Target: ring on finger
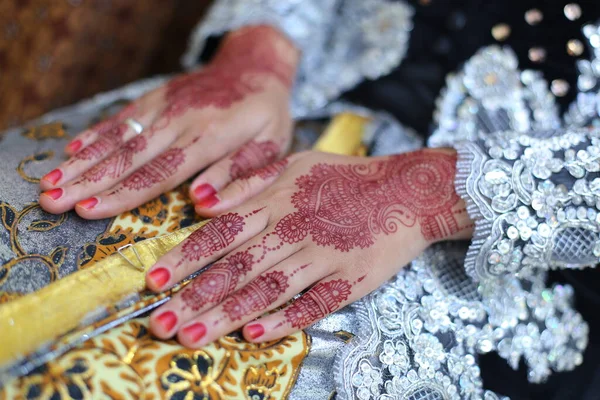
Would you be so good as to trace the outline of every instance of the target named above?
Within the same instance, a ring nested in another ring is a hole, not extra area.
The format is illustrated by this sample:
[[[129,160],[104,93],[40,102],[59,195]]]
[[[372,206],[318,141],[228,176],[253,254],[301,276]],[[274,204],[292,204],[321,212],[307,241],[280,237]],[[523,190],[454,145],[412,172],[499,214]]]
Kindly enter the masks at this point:
[[[142,124],[138,121],[132,118],[128,118],[123,122],[126,124],[132,129],[136,132],[137,136],[143,132],[144,128]]]

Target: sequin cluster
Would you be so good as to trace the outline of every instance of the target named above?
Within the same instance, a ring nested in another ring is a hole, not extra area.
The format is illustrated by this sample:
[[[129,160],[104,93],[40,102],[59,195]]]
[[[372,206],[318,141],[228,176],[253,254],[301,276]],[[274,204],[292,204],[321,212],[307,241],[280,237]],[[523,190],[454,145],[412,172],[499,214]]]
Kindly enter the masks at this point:
[[[466,62],[463,70],[455,74],[448,75],[445,87],[437,101],[437,109],[434,117],[437,127],[428,141],[429,145],[435,147],[448,146],[460,140],[475,140],[480,132],[489,133],[511,129],[520,132],[558,128],[561,124],[555,100],[550,93],[541,73],[532,70],[518,71],[518,59],[512,50],[496,46],[490,46],[482,49]]]
[[[411,268],[402,271],[395,280],[370,296],[360,305],[359,315],[363,315],[358,339],[343,355],[344,362],[342,398],[389,400],[398,398],[499,399],[497,394],[484,390],[476,355],[496,351],[516,370],[523,359],[529,368],[528,379],[533,382],[542,382],[553,371],[571,370],[582,362],[582,352],[587,344],[588,326],[571,306],[573,291],[571,287],[558,285],[548,289],[544,283],[546,278],[543,271],[522,281],[512,276],[491,280],[478,286],[463,273],[456,274],[464,256],[464,249],[457,249],[455,244],[438,244],[413,262]]]
[[[479,279],[510,273],[518,273],[522,276],[530,275],[535,268],[565,267],[569,268],[591,266],[600,260],[600,217],[599,213],[600,199],[600,130],[576,130],[521,133],[506,132],[488,136],[475,143],[466,143],[460,146],[461,160],[459,170],[469,176],[457,189],[470,205],[470,211],[477,221],[476,237],[481,239],[479,243],[475,243],[466,262],[467,271],[474,277]]]

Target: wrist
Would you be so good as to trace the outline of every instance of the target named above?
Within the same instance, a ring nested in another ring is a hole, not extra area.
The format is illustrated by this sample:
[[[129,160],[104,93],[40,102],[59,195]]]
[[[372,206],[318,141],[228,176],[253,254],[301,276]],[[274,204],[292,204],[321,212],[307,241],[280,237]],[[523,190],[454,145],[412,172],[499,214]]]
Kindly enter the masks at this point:
[[[438,149],[424,149],[403,155],[398,157],[407,157],[411,159],[403,170],[398,172],[403,177],[398,181],[402,183],[400,192],[408,209],[412,211],[423,238],[428,243],[432,243],[447,240],[462,240],[472,237],[474,225],[467,212],[465,202],[457,194],[455,188],[456,165],[457,155],[455,150],[450,148],[440,148]]]
[[[300,57],[300,53],[294,45],[282,32],[268,25],[260,25],[243,27],[228,34],[224,39],[211,64],[215,66],[237,64],[242,74],[266,74],[274,76],[287,87],[291,87],[295,77],[296,70]]]

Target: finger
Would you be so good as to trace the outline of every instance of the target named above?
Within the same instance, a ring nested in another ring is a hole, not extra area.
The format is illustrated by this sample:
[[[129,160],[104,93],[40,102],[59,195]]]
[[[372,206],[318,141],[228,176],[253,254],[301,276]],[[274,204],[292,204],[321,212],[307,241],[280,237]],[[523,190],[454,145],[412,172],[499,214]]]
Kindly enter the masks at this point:
[[[66,145],[65,151],[68,155],[72,155],[94,142],[102,135],[110,131],[121,123],[127,118],[133,118],[138,108],[137,103],[131,103],[114,115],[98,123],[86,130],[75,136],[73,140]]]
[[[259,319],[246,325],[243,330],[244,337],[251,342],[263,342],[284,337],[309,326],[348,304],[357,300],[365,294],[374,289],[375,282],[367,282],[364,275],[354,280],[348,278],[348,276],[341,273],[337,273],[320,281],[309,290],[297,298],[288,306],[277,312]]]
[[[211,204],[213,195],[227,184],[233,180],[250,175],[254,171],[276,161],[284,149],[281,145],[272,140],[259,137],[248,142],[239,149],[210,167],[196,178],[193,182],[190,188],[190,195],[195,203]]]
[[[192,233],[188,238],[158,260],[156,264],[150,268],[146,276],[146,285],[152,290],[157,292],[167,289],[184,278],[238,247],[264,230],[268,223],[268,211],[254,204],[254,208],[247,207],[224,214],[214,218],[201,228]]]
[[[153,149],[142,156],[151,155],[155,158],[138,157],[136,153],[133,157],[133,168],[126,174],[119,179],[105,180],[95,183],[95,192],[85,192],[89,195],[76,204],[75,209],[80,216],[87,219],[99,219],[113,216],[136,207],[176,187],[219,155],[217,150],[213,152],[203,152],[206,146],[201,133],[195,138],[185,134],[178,141],[157,156],[155,150],[161,150],[168,146],[164,140],[172,135],[155,135],[152,139]],[[200,158],[198,154],[206,154]],[[97,172],[90,170],[90,174]],[[88,197],[92,194],[96,194],[92,197]]]
[[[251,280],[259,276],[262,272],[292,256],[301,249],[301,244],[285,245],[273,230],[267,230],[242,245],[204,271],[168,303],[154,312],[153,317],[155,332],[159,337],[170,337],[176,330],[176,326],[172,326],[168,329],[158,323],[165,312],[171,312],[179,323],[183,323],[219,304],[228,296],[245,285]],[[193,271],[189,271],[184,277]]]
[[[198,214],[209,217],[223,212],[239,205],[261,192],[272,184],[286,169],[289,163],[289,158],[276,161],[271,164],[253,171],[253,173],[233,181],[218,193],[214,193],[202,200],[196,203],[195,209]]]
[[[121,122],[113,125],[111,129],[106,130],[96,136],[95,140],[87,145],[77,152],[67,161],[61,164],[54,170],[42,177],[40,184],[42,190],[47,190],[54,187],[63,186],[77,178],[112,155],[122,147],[124,143],[137,136],[138,132],[131,127],[128,123]],[[150,127],[152,122],[152,112],[145,115],[141,115],[137,120],[142,126]],[[148,136],[148,129],[146,129],[140,134]]]
[[[91,196],[111,188],[132,174],[137,169],[151,160],[166,147],[168,147],[173,137],[169,135],[151,136],[151,132],[146,131],[121,144],[119,149],[90,168],[77,179],[69,182],[56,189],[60,190],[59,196],[53,197],[46,191],[40,197],[40,204],[45,210],[55,213],[61,213],[71,209],[80,201],[84,201],[84,208],[93,208],[89,203],[95,200],[90,200]],[[100,216],[105,217],[116,215],[118,211]]]
[[[203,346],[241,327],[255,318],[280,306],[321,278],[327,275],[326,268],[316,268],[306,261],[306,256],[299,253],[275,266],[251,281],[246,285],[231,295],[216,307],[195,317],[182,325],[178,332],[178,339],[184,346],[196,348]]]

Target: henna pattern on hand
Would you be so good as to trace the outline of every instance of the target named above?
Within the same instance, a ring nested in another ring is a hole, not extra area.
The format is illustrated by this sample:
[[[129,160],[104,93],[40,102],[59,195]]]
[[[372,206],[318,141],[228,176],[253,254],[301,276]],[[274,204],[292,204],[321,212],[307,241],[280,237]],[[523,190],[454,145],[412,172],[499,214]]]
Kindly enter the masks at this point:
[[[273,76],[287,87],[291,86],[295,68],[284,61],[273,46],[273,34],[270,28],[264,27],[253,27],[230,36],[209,67],[171,80],[167,85],[165,94],[167,106],[162,114],[169,119],[183,114],[189,109],[199,109],[209,107],[224,109],[245,98],[249,94],[263,90],[264,84],[260,79],[256,79],[256,75]]]
[[[266,311],[267,308],[277,300],[280,295],[284,293],[289,286],[287,277],[280,271],[275,271],[260,276],[239,290],[226,301],[223,306],[223,310],[228,316],[231,321],[239,320],[246,316],[262,311]]]
[[[287,322],[294,328],[300,329],[310,325],[337,310],[342,303],[347,300],[351,293],[352,284],[348,280],[339,279],[317,284],[307,292],[297,299],[283,311]]]
[[[183,245],[182,250],[183,257],[176,266],[177,267],[186,261],[197,261],[204,257],[208,257],[230,245],[238,234],[243,231],[245,223],[243,217],[236,213],[229,213],[214,218],[201,228],[190,235]]]
[[[273,163],[277,159],[280,149],[278,145],[272,141],[264,141],[259,143],[253,140],[245,145],[231,157],[232,164],[230,168],[230,178],[233,180],[241,178],[249,178],[257,170],[269,164]]]
[[[127,126],[120,124],[115,126],[114,126],[109,130],[104,132],[92,143],[73,155],[71,160],[97,160],[105,157],[116,149],[122,144],[124,135],[127,130]]]
[[[460,200],[454,189],[453,183],[455,171],[456,157],[436,152],[422,151],[414,154],[394,156],[384,161],[377,161],[366,164],[342,165],[318,164],[312,167],[309,175],[300,176],[297,180],[298,191],[292,196],[292,203],[298,211],[288,215],[278,222],[275,231],[285,243],[296,243],[311,235],[313,242],[321,246],[331,246],[342,251],[348,251],[356,247],[367,248],[374,244],[374,236],[381,233],[389,234],[397,231],[399,223],[410,228],[418,222],[424,239],[432,241],[448,237],[460,230],[452,209]]]
[[[226,258],[224,262],[220,262],[211,266],[208,270],[204,272],[186,287],[181,296],[184,305],[183,310],[187,307],[196,312],[203,307],[210,304],[217,304],[224,300],[235,288],[242,277],[246,275],[252,268],[254,264],[254,256],[247,251],[243,251],[235,254]]]
[[[131,190],[137,191],[149,188],[154,185],[164,181],[174,175],[178,169],[185,161],[185,154],[183,149],[179,148],[172,148],[163,153],[148,163],[142,166],[122,182],[122,186]]]
[[[90,133],[96,133],[98,139],[73,155],[70,161],[81,160],[92,160],[104,158],[118,147],[123,141],[123,137],[129,126],[122,123],[125,119],[133,116],[137,110],[136,104],[130,104],[113,116],[97,124],[90,129]]]
[[[117,179],[132,167],[134,154],[138,153],[146,149],[147,145],[146,137],[142,136],[138,136],[124,143],[124,147],[114,155],[103,160],[86,171],[81,177],[81,181],[97,182],[106,177]]]

